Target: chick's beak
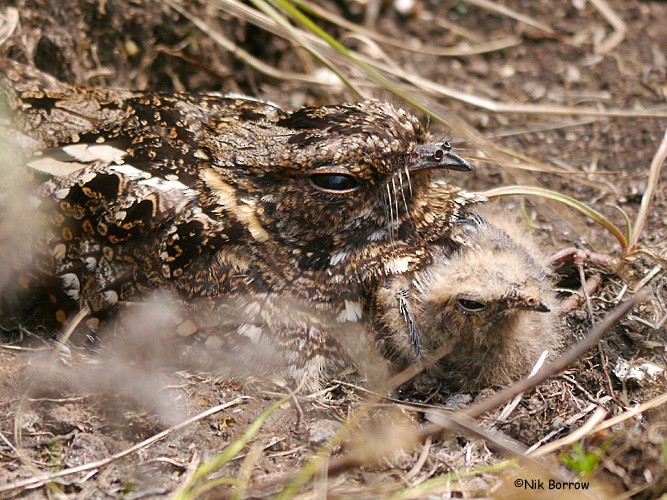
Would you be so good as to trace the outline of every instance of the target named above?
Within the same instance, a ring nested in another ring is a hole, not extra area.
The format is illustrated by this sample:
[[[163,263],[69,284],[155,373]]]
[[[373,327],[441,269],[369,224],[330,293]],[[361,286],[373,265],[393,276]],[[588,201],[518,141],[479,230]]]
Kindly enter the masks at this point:
[[[546,313],[551,311],[550,306],[545,302],[539,299],[532,297],[518,297],[514,305],[514,309],[526,310],[530,311]]]

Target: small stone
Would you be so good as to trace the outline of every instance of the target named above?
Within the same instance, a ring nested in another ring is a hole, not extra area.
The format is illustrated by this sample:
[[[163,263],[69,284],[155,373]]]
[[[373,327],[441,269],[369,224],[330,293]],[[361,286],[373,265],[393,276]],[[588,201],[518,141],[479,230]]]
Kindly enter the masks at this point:
[[[319,420],[319,419],[312,422],[308,427],[308,437],[310,445],[319,446],[324,444],[329,440],[337,433],[341,426],[341,423],[335,420],[325,419]]]
[[[109,457],[109,453],[104,442],[100,437],[86,433],[80,433],[75,436],[64,458],[64,462],[67,467],[77,467],[85,464],[102,460]]]

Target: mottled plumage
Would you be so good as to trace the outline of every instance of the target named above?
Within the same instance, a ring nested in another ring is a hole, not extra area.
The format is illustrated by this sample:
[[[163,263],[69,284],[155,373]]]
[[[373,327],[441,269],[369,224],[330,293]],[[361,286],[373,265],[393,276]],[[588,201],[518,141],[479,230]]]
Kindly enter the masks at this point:
[[[426,361],[437,352],[443,356],[430,367],[445,384],[458,389],[472,389],[492,385],[506,384],[528,373],[544,350],[558,351],[560,341],[556,302],[548,264],[533,240],[522,227],[505,214],[490,214],[485,217],[471,213],[468,220],[457,227],[464,244],[457,250],[441,249],[432,246],[433,262],[419,271],[390,277],[375,289],[371,298],[373,328],[377,329],[380,346],[398,369],[418,361]]]
[[[34,242],[38,253],[29,277],[37,286],[57,276],[70,305],[55,297],[60,322],[73,310],[85,305],[95,312],[104,312],[144,291],[161,288],[175,292],[192,308],[221,298],[237,300],[241,309],[264,308],[270,296],[307,301],[342,322],[361,319],[360,283],[378,277],[408,271],[430,261],[425,242],[449,242],[451,229],[465,206],[480,199],[430,176],[434,169],[468,170],[470,166],[446,145],[432,145],[429,133],[413,115],[384,102],[368,101],[352,105],[333,105],[287,112],[269,104],[239,98],[73,88],[35,70],[6,60],[0,62],[1,80],[20,130],[40,146],[27,163],[37,186],[36,210],[49,229]],[[186,329],[191,334],[218,320],[197,310]],[[275,330],[271,320],[263,319],[268,336]],[[282,309],[264,315],[270,318],[290,313]],[[327,333],[316,345],[327,347]],[[304,360],[312,358],[311,351],[303,351]],[[215,311],[215,305],[200,308]]]

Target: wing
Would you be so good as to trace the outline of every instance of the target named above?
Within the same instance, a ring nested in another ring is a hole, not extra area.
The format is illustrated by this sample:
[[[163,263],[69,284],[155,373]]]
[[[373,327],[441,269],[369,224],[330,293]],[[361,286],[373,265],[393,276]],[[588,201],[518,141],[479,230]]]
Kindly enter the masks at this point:
[[[99,130],[111,124],[121,122],[127,118],[129,111],[123,101],[133,93],[110,90],[77,88],[66,84],[32,67],[23,65],[8,59],[0,59],[0,87],[19,126],[24,132],[44,145],[53,145],[71,141],[81,134],[95,130]]]
[[[2,60],[0,68],[10,66],[3,83],[13,82],[17,85],[9,94],[10,105],[18,114],[19,125],[29,135],[45,144],[27,163],[39,187],[39,212],[47,221],[47,230],[37,245],[39,249],[33,281],[43,281],[46,276],[54,274],[59,277],[67,297],[90,306],[95,311],[104,310],[144,289],[162,286],[174,288],[191,295],[213,295],[223,290],[233,290],[246,279],[259,291],[263,281],[252,275],[251,257],[244,247],[244,238],[251,237],[246,227],[233,217],[220,211],[207,195],[203,172],[211,168],[204,144],[212,122],[225,116],[231,123],[249,113],[276,112],[274,106],[243,100],[209,96],[87,90],[67,86],[33,70]]]

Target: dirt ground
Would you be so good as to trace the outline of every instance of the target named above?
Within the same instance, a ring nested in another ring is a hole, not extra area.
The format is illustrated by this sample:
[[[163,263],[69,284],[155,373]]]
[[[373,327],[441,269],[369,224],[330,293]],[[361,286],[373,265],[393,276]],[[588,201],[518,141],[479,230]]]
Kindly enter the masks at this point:
[[[581,494],[574,482],[585,481],[591,498],[658,498],[667,491],[667,220],[667,175],[664,168],[636,256],[611,270],[587,263],[584,276],[601,275],[602,283],[590,297],[591,312],[583,303],[563,319],[569,345],[577,342],[614,307],[643,287],[649,298],[608,331],[601,342],[564,371],[525,393],[513,410],[502,413],[507,404],[479,419],[484,436],[461,430],[414,443],[409,437],[431,420],[431,409],[455,409],[493,396],[498,387],[471,394],[449,394],[424,374],[394,392],[392,398],[376,398],[362,387],[335,380],[318,394],[293,396],[279,386],[223,379],[209,373],[137,370],[143,384],[121,388],[113,370],[81,371],[76,353],[55,356],[44,332],[4,317],[0,353],[0,498],[60,496],[75,498],[193,496],[220,498],[239,496],[359,497],[462,498],[490,496],[544,498]],[[647,186],[649,167],[667,126],[667,1],[503,1],[516,14],[491,10],[477,2],[339,0],[317,4],[363,28],[356,35],[330,21],[319,23],[348,47],[421,78],[477,98],[477,102],[422,90],[434,109],[465,120],[478,135],[432,122],[433,130],[475,163],[476,171],[461,182],[473,191],[515,184],[536,184],[584,201],[622,227],[621,209],[634,221]],[[273,101],[286,108],[359,99],[341,85],[320,86],[313,81],[329,75],[306,50],[238,18],[233,2],[197,1],[174,2],[5,0],[0,6],[0,53],[79,85],[168,91],[237,92]],[[515,212],[525,211],[550,253],[573,246],[619,259],[622,250],[610,233],[579,213],[539,198],[502,200]],[[528,447],[559,443],[536,462],[507,463],[513,449],[492,430]],[[353,69],[347,71],[368,95],[403,103]],[[563,300],[579,287],[580,275],[573,265],[560,269]],[[479,137],[525,158],[515,168]],[[255,428],[263,412],[287,395],[287,400],[271,413],[257,432]],[[431,49],[457,47],[457,54],[434,55]],[[309,459],[319,456],[325,466],[310,472]],[[549,489],[548,474],[558,474],[560,489]],[[221,34],[244,50],[233,50],[219,41]],[[495,50],[477,53],[491,42],[505,43]],[[483,101],[502,106],[499,112],[479,105]],[[269,67],[273,74],[258,70],[254,60]],[[187,421],[212,407],[216,412]]]

